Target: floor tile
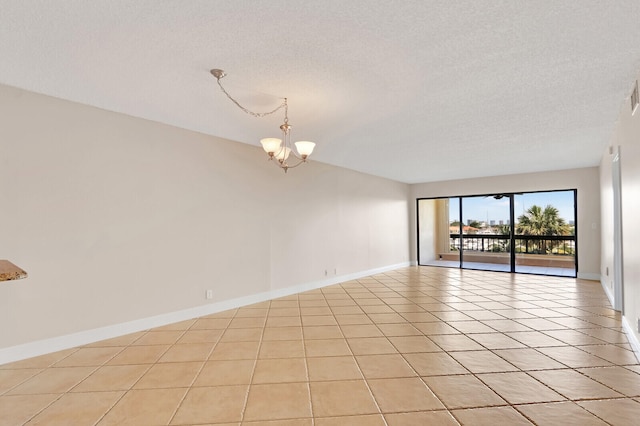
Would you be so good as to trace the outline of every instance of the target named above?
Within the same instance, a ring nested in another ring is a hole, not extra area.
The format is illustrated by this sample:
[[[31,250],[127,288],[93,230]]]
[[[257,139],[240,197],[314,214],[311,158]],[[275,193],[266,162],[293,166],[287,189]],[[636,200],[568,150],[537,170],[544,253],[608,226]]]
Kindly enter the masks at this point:
[[[522,348],[520,349],[506,349],[493,351],[494,353],[507,361],[511,364],[522,370],[535,370],[558,369],[567,368],[562,364],[532,348]]]
[[[384,378],[390,378],[409,377],[416,376],[416,373],[413,369],[401,355],[397,354],[388,354],[384,355],[368,355],[356,356],[356,359],[365,378],[369,379]]]
[[[239,385],[235,386],[203,387],[194,387],[189,390],[171,422],[171,424],[181,425],[192,424],[234,422],[240,422],[247,389],[247,385]]]
[[[474,376],[472,375],[450,375],[448,376],[439,376],[425,377],[424,381],[435,394],[444,404],[448,409],[452,409],[508,405],[505,401],[492,390]]]
[[[231,318],[201,318],[196,320],[195,324],[189,330],[212,329],[226,329],[230,322],[231,322]]]
[[[62,395],[56,394],[41,394],[37,395],[28,395],[0,396],[0,413],[3,413],[0,417],[0,425],[7,426],[22,425],[60,397]]]
[[[456,329],[462,333],[466,334],[481,333],[486,333],[495,332],[495,330],[479,321],[461,321],[449,322],[448,324]]]
[[[470,372],[446,352],[435,352],[433,353],[422,353],[404,354],[404,357],[416,372],[421,376],[428,376],[454,374],[467,374]]]
[[[261,359],[257,361],[253,375],[252,383],[266,384],[267,383],[277,383],[304,382],[308,381],[306,364],[304,358],[284,358],[280,359]]]
[[[263,338],[264,341],[282,341],[301,340],[303,336],[302,332],[303,328],[301,327],[275,327],[264,329],[264,333]]]
[[[481,333],[473,334],[468,337],[470,337],[484,347],[491,350],[498,349],[512,349],[525,347],[525,345],[519,342],[512,338],[501,333],[497,333]]]
[[[398,351],[388,338],[384,337],[374,337],[370,338],[350,338],[347,342],[352,351],[356,355],[392,354],[398,353]]]
[[[223,334],[223,330],[208,330],[188,330],[178,339],[177,343],[181,344],[186,343],[202,343],[209,342],[214,343],[218,341]]]
[[[175,343],[184,333],[184,331],[152,331],[154,330],[148,332],[135,341],[132,345],[136,346],[143,345],[170,345]]]
[[[197,374],[203,366],[203,362],[185,362],[183,363],[165,363],[153,365],[140,379],[134,386],[135,389],[153,389],[179,387],[187,387],[192,384]]]
[[[223,342],[218,342],[214,348],[209,357],[210,360],[232,360],[255,359],[259,346],[259,342],[231,342],[227,343]]]
[[[131,346],[127,347],[110,360],[107,364],[112,365],[150,364],[154,363],[169,349],[169,345],[153,345],[149,346]]]
[[[340,338],[344,338],[340,327],[336,326],[309,326],[303,328],[304,339],[321,339]]]
[[[271,313],[266,322],[266,327],[270,328],[277,327],[298,327],[302,326],[302,322],[299,316],[271,316]]]
[[[338,324],[343,325],[359,325],[374,324],[367,314],[361,313],[363,314],[336,314],[335,317]],[[334,312],[336,311],[334,308]]]
[[[640,403],[631,399],[614,399],[612,400],[605,400],[583,401],[578,402],[579,405],[612,425],[631,425],[636,423],[640,417]]]
[[[120,347],[91,347],[87,348],[82,348],[65,358],[54,364],[55,367],[67,367],[90,366],[99,366],[105,363],[111,359],[124,348]]]
[[[173,388],[171,389],[154,389],[134,390],[128,391],[102,419],[98,424],[99,426],[116,425],[164,424],[168,424],[184,395],[187,390],[186,388]]]
[[[323,417],[368,414],[372,414],[379,413],[378,408],[369,390],[364,381],[360,380],[356,381],[316,382],[310,383],[311,395],[314,416]]]
[[[395,378],[393,379],[384,379],[368,380],[369,385],[378,404],[383,413],[387,413],[411,411],[423,411],[440,409],[444,409],[443,405],[433,393],[423,382],[420,378]]]
[[[517,404],[561,401],[565,399],[561,395],[550,389],[525,373],[519,372],[514,372],[510,373],[495,373],[483,374],[476,376],[504,399],[511,404]]]
[[[255,384],[251,386],[244,415],[244,420],[248,421],[259,420],[272,420],[311,417],[311,406],[309,398],[309,388],[307,383],[287,383],[285,384]]]
[[[374,325],[368,325],[345,325],[341,326],[342,332],[346,338],[359,338],[374,337],[378,337],[383,335],[379,328]]]
[[[335,356],[333,357],[322,357],[308,358],[307,361],[310,381],[330,381],[356,379],[362,379],[363,377],[358,365],[352,356]]]
[[[387,421],[388,426],[404,426],[427,425],[450,426],[457,426],[458,422],[453,418],[449,412],[445,411],[429,411],[427,412],[419,412],[393,413],[385,414],[385,418]]]
[[[160,358],[157,362],[178,362],[201,361],[207,360],[214,346],[210,341],[206,343],[194,343],[176,344],[169,348]]]
[[[0,394],[2,394],[14,387],[22,383],[37,374],[44,370],[40,369],[26,369],[4,370],[0,369]]]
[[[479,350],[486,349],[466,335],[459,335],[438,335],[430,336],[430,339],[436,344],[446,351],[456,351]]]
[[[534,404],[516,406],[515,408],[537,424],[543,425],[547,424],[551,425],[556,424],[571,426],[585,426],[590,425],[597,426],[601,425],[603,426],[607,424],[575,403],[573,402],[560,402],[556,403]]]
[[[443,322],[426,322],[424,323],[414,323],[413,325],[424,334],[429,337],[437,335],[461,334],[461,332],[455,328],[448,324]]]
[[[317,326],[336,325],[337,322],[333,315],[317,315],[313,316],[302,316],[302,326]]]
[[[316,340],[307,340],[304,344],[306,350],[306,354],[308,357],[329,356],[339,356],[350,355],[351,353],[350,349],[345,339],[320,339]]]
[[[288,340],[286,341],[264,341],[261,343],[260,350],[258,357],[259,359],[278,358],[297,358],[304,357],[304,346],[302,340]]]
[[[538,331],[527,331],[523,332],[507,332],[504,334],[530,347],[539,347],[560,346],[564,346],[568,344],[560,340],[554,338],[546,334],[542,333]]]
[[[471,372],[476,373],[504,372],[515,371],[519,369],[503,359],[491,351],[485,350],[479,351],[448,352],[452,357]]]
[[[261,340],[264,329],[260,328],[243,328],[235,329],[227,328],[221,337],[219,342],[256,342]]]
[[[193,386],[203,386],[207,387],[216,386],[249,384],[254,370],[255,360],[230,360],[210,360],[205,363],[195,381]]]
[[[350,416],[328,417],[315,419],[315,426],[387,426],[382,415],[378,414],[377,415],[371,414],[372,415]]]
[[[97,369],[92,374],[71,390],[73,392],[87,392],[108,391],[113,390],[117,391],[122,390],[129,390],[138,380],[152,365],[145,364],[139,365],[126,365],[104,366]]]
[[[529,374],[567,398],[573,400],[584,399],[607,398],[614,398],[624,396],[619,393],[589,378],[574,370],[566,369],[562,370],[534,371],[528,373]]]
[[[66,392],[90,375],[95,369],[95,367],[62,367],[47,369],[25,381],[8,392],[8,395],[56,393],[61,393]]]
[[[588,353],[572,346],[567,346],[563,347],[552,347],[538,348],[539,351],[555,360],[572,368],[593,367],[610,366],[611,363],[603,359]]]
[[[26,359],[2,365],[0,365],[0,369],[4,369],[41,368],[45,368],[49,367],[70,355],[79,350],[79,347],[65,350]]]
[[[91,425],[96,423],[118,400],[122,396],[124,392],[90,392],[88,393],[67,393],[44,410],[30,421],[28,425],[67,425],[71,424],[80,425]]]
[[[577,348],[617,365],[623,365],[638,364],[638,361],[633,351],[621,348],[612,344],[607,344],[603,345],[594,345],[580,346]]]
[[[640,374],[625,368],[617,366],[614,367],[588,368],[577,370],[581,373],[629,397],[640,397]]]
[[[488,407],[486,408],[462,409],[452,411],[453,416],[458,420],[461,425],[488,426],[504,425],[515,426],[530,426],[533,424],[514,409],[510,407]]]
[[[397,337],[389,337],[388,339],[399,352],[404,353],[436,352],[441,351],[442,349],[425,336],[399,336]]]

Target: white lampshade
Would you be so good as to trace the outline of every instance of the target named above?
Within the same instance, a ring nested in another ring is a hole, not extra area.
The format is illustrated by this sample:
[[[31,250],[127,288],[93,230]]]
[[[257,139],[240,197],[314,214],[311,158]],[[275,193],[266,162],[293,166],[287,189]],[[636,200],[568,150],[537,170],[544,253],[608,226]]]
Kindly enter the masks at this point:
[[[276,153],[280,151],[280,147],[282,142],[282,140],[277,138],[265,138],[260,140],[261,143],[265,152],[270,153]]]
[[[292,148],[287,147],[283,147],[280,151],[275,154],[275,158],[280,161],[284,161],[287,160],[288,156],[290,155],[291,149]]]
[[[299,142],[295,142],[295,145],[299,155],[306,158],[308,156],[313,152],[315,145],[315,143],[308,141],[297,141]]]

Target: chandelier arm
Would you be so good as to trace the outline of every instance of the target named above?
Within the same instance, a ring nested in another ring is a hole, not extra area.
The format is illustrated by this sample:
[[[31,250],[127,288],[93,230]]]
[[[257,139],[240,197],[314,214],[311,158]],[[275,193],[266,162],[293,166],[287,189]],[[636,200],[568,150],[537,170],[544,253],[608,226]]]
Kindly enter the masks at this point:
[[[295,168],[299,166],[304,163],[306,163],[309,161],[300,159],[301,160],[294,165],[285,164],[287,165],[285,166],[281,164],[278,165],[279,167],[285,169],[283,168],[290,169]],[[297,156],[296,158],[298,158]]]
[[[283,108],[287,109],[287,102],[286,98],[283,98],[283,102],[273,110],[268,112],[254,112],[250,110],[243,106],[230,95],[225,89],[221,83],[219,78],[217,78],[217,82],[220,88],[225,95],[237,106],[246,113],[252,116],[260,118],[266,116],[273,114]]]

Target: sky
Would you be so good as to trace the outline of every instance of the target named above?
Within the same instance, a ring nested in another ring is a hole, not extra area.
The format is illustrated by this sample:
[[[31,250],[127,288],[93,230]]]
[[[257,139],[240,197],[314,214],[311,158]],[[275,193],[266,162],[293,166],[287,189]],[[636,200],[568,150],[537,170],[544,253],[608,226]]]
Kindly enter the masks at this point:
[[[553,192],[544,192],[517,194],[514,197],[515,206],[514,210],[517,223],[517,217],[524,213],[533,205],[537,205],[543,208],[550,204],[559,210],[559,214],[567,223],[575,221],[574,216],[574,191],[555,191]],[[466,223],[470,220],[487,221],[495,220],[496,224],[501,220],[506,224],[509,219],[509,197],[504,197],[498,201],[491,196],[474,196],[472,197],[463,197],[463,222]],[[450,222],[458,219],[459,213],[459,205],[458,198],[450,198],[449,202],[450,208]]]

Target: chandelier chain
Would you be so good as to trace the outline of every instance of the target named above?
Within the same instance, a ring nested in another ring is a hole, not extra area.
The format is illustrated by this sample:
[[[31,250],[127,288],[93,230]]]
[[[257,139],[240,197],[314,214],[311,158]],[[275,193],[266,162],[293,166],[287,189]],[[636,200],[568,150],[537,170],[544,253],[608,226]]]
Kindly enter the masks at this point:
[[[243,106],[230,95],[225,89],[222,85],[219,78],[217,78],[217,82],[223,93],[237,106],[243,111],[248,114],[252,116],[260,118],[266,116],[273,114],[283,108],[285,108],[285,118],[286,116],[286,110],[288,109],[287,104],[287,99],[283,97],[283,101],[281,104],[271,111],[265,112],[254,112],[250,110]]]

